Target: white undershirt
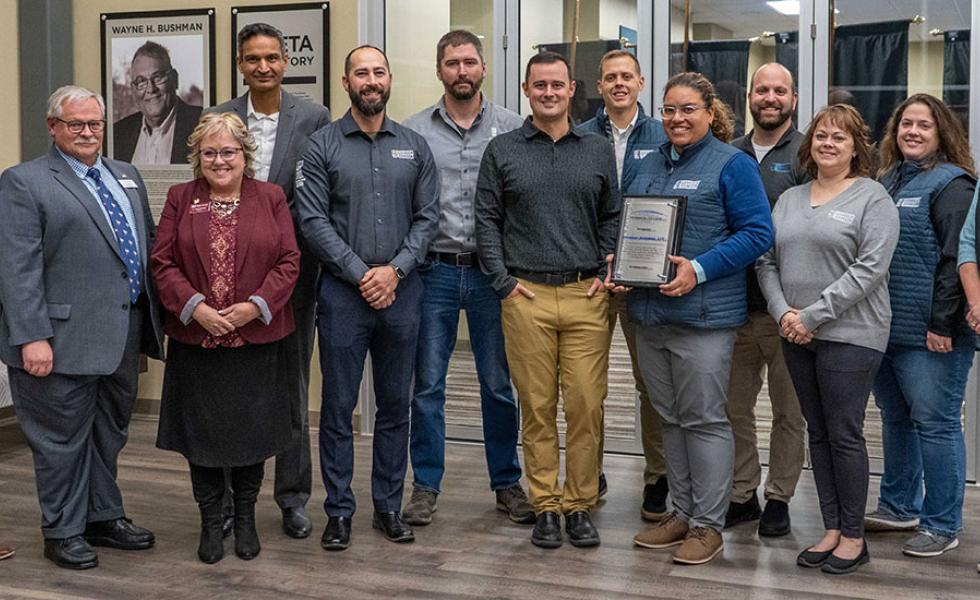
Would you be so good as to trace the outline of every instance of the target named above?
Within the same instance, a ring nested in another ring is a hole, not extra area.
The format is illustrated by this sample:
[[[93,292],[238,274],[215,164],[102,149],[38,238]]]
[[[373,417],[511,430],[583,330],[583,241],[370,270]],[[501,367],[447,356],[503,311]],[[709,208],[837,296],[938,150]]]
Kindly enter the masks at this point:
[[[154,128],[149,125],[144,117],[141,124],[139,136],[132,159],[132,163],[139,165],[170,164],[174,136],[176,116],[176,105],[160,126]]]
[[[615,153],[617,168],[617,174],[620,181],[622,180],[622,173],[628,139],[637,121],[639,112],[638,107],[632,119],[625,129],[620,129],[610,119],[610,123]]]
[[[766,155],[775,145],[761,146],[752,141],[752,145],[758,162],[761,163]]]
[[[255,174],[255,178],[264,181],[268,180],[276,139],[279,116],[279,112],[269,115],[257,112],[253,106],[250,93],[247,102],[247,112],[248,128],[254,139],[257,146],[253,159],[253,166]]]

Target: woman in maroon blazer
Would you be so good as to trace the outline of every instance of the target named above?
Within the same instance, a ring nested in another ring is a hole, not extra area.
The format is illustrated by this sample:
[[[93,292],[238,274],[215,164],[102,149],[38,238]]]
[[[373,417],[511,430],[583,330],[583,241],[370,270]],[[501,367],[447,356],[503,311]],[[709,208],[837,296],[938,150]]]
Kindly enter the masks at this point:
[[[202,528],[198,556],[203,562],[214,563],[223,557],[221,502],[224,488],[223,468],[230,468],[235,512],[235,553],[244,560],[253,558],[261,551],[254,520],[255,501],[263,479],[264,461],[285,449],[289,441],[291,416],[285,389],[298,374],[291,373],[280,341],[295,329],[288,301],[298,275],[300,255],[282,188],[251,178],[255,143],[240,118],[233,113],[205,114],[189,138],[190,162],[198,179],[170,188],[150,259],[152,273],[166,312],[164,330],[169,337],[157,447],[182,453],[189,462],[193,492],[201,510]]]

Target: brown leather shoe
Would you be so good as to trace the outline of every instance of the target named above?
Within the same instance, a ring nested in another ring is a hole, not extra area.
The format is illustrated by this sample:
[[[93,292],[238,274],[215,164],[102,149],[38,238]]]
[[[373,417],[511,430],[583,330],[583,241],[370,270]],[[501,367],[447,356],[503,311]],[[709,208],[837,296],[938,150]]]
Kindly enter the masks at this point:
[[[721,534],[714,529],[706,527],[693,527],[689,531],[681,546],[673,557],[674,562],[682,564],[697,565],[709,562],[723,550],[723,540]]]
[[[0,546],[0,560],[6,559],[14,555],[15,551],[13,547]]]
[[[689,530],[689,525],[679,517],[676,512],[672,512],[660,522],[657,527],[641,531],[633,539],[634,544],[645,548],[660,549],[682,544]]]

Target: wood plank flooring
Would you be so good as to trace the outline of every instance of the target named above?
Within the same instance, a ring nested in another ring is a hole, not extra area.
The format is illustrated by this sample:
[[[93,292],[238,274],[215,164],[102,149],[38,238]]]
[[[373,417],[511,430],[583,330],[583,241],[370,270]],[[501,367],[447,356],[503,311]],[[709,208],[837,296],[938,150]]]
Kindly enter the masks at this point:
[[[529,544],[530,527],[513,524],[496,511],[488,488],[482,446],[454,443],[447,447],[447,473],[434,524],[417,528],[415,544],[393,545],[370,527],[370,438],[357,436],[355,489],[361,508],[354,518],[353,545],[347,552],[327,553],[318,547],[325,520],[320,504],[324,495],[317,474],[309,507],[316,531],[307,540],[291,540],[279,531],[279,513],[271,497],[272,469],[270,464],[257,512],[263,551],[257,559],[246,563],[233,555],[231,539],[226,542],[227,558],[213,566],[197,561],[198,517],[183,459],[154,447],[156,423],[134,420],[129,444],[120,459],[120,478],[129,516],[158,535],[155,549],[133,553],[100,548],[100,568],[82,572],[64,571],[43,559],[31,457],[15,425],[0,428],[0,543],[17,547],[17,556],[0,563],[0,599],[113,599],[418,598],[522,598],[545,599],[642,598],[724,599],[845,598],[917,599],[921,598],[980,598],[980,578],[975,567],[980,554],[980,489],[968,488],[965,529],[960,548],[937,559],[907,559],[898,551],[903,534],[881,534],[871,537],[872,564],[856,574],[837,578],[795,566],[795,554],[822,532],[811,474],[805,472],[791,510],[795,529],[790,537],[761,541],[748,524],[725,533],[725,553],[707,566],[683,567],[671,564],[668,552],[636,549],[630,539],[644,525],[637,512],[643,460],[635,457],[607,456],[605,466],[611,490],[594,514],[603,541],[600,548],[543,550]],[[872,500],[878,483],[872,481]]]

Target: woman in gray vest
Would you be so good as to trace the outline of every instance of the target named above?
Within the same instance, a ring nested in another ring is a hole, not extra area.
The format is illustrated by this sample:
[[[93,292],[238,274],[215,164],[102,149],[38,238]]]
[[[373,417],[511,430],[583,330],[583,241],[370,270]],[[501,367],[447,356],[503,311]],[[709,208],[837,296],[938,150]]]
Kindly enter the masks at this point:
[[[964,319],[966,304],[956,268],[959,236],[969,209],[975,185],[975,170],[967,139],[959,122],[942,101],[928,94],[915,94],[897,107],[890,119],[880,147],[881,161],[879,179],[893,198],[901,219],[901,231],[890,269],[889,288],[893,316],[889,344],[873,387],[876,404],[881,409],[884,464],[877,509],[865,516],[865,526],[868,531],[917,530],[902,546],[903,553],[917,557],[937,556],[958,546],[957,534],[961,531],[965,481],[965,449],[960,417],[968,373],[973,361],[975,337]]]
[[[725,407],[736,328],[747,321],[746,279],[744,271],[772,244],[772,221],[757,162],[742,151],[727,144],[732,134],[731,111],[717,96],[711,82],[699,73],[680,73],[666,83],[661,112],[669,141],[643,159],[626,194],[686,195],[687,203],[681,250],[670,259],[676,264],[676,277],[657,288],[636,288],[628,296],[630,316],[637,324],[637,360],[655,409],[663,418],[664,451],[674,511],[656,527],[636,534],[634,544],[649,548],[679,547],[672,559],[680,564],[700,564],[710,561],[723,549],[722,535],[733,471],[734,440]]]
[[[813,469],[825,532],[820,542],[799,553],[797,564],[835,574],[849,573],[870,560],[862,522],[869,482],[868,458],[863,431],[866,403],[888,341],[891,310],[886,277],[899,233],[899,215],[885,188],[867,177],[871,161],[867,126],[853,106],[835,105],[823,109],[815,116],[800,147],[800,164],[815,180],[783,192],[774,208],[775,246],[757,262],[757,275],[771,315],[780,324],[785,358],[807,425]]]

